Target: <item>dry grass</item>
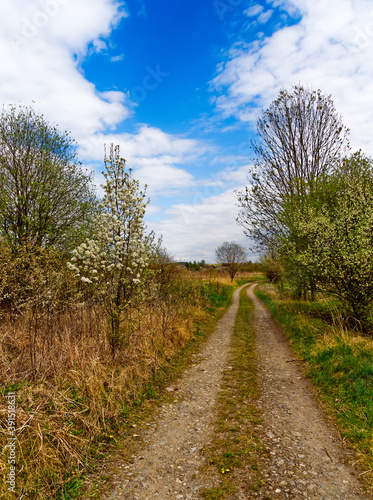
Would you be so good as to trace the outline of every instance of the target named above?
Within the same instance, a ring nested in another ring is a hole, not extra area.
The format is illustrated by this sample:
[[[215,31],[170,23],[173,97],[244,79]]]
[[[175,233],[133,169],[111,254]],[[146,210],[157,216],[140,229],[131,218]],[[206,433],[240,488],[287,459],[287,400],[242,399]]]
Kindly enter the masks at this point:
[[[17,426],[16,441],[16,498],[33,499],[61,499],[76,498],[81,485],[80,473],[90,468],[90,464],[113,446],[121,432],[120,427],[127,410],[157,370],[177,354],[194,335],[197,323],[206,319],[207,293],[201,293],[202,282],[192,276],[184,276],[175,284],[173,297],[158,297],[139,311],[132,311],[127,321],[122,343],[114,358],[107,338],[105,317],[99,307],[79,306],[69,312],[54,315],[42,310],[27,311],[19,318],[3,315],[0,331],[0,366],[2,393],[0,412],[2,433],[0,439],[0,498],[11,498],[6,481],[9,470],[8,460],[10,449],[6,447],[8,434],[8,402],[5,396],[10,392],[16,391]],[[213,293],[216,283],[210,282],[209,287]]]

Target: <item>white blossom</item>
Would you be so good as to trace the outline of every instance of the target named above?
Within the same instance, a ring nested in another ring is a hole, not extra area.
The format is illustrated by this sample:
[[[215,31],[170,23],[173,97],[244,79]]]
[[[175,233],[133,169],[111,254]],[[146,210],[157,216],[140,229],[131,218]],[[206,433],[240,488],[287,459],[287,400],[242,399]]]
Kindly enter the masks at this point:
[[[81,277],[81,281],[85,283],[92,283],[92,282],[89,278],[83,277]]]
[[[136,293],[139,293],[139,287],[144,279],[144,270],[152,252],[154,238],[153,234],[146,235],[144,221],[145,209],[147,204],[145,192],[140,190],[138,181],[132,178],[131,172],[125,168],[125,161],[119,158],[119,147],[111,151],[110,159],[105,161],[106,170],[104,174],[106,181],[103,187],[105,193],[100,205],[100,211],[97,215],[95,221],[96,230],[93,238],[82,244],[73,251],[73,256],[68,267],[80,274],[82,283],[93,284],[106,298],[107,303],[114,303],[120,286],[125,285],[124,307],[125,303],[134,299],[135,287],[133,292],[131,286],[136,287]]]

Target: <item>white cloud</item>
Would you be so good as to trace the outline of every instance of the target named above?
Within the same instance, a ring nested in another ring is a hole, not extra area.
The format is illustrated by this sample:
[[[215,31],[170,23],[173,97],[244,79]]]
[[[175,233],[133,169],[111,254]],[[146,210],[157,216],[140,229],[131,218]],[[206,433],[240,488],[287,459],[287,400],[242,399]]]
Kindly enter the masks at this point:
[[[242,227],[236,223],[237,210],[233,191],[229,190],[217,196],[204,199],[198,204],[182,204],[174,206],[168,211],[170,218],[162,220],[159,224],[153,224],[156,232],[164,235],[164,244],[171,254],[175,255],[176,259],[180,261],[199,260],[203,259],[210,263],[215,262],[215,249],[224,241],[235,241],[249,249],[250,241],[243,234]]]
[[[259,4],[256,4],[245,10],[244,13],[249,17],[254,17],[262,13],[264,9],[264,7]]]
[[[196,186],[190,203],[178,204],[169,209],[165,212],[169,217],[151,225],[156,232],[164,235],[164,243],[167,249],[180,261],[199,260],[203,259],[210,263],[215,262],[215,249],[224,241],[235,241],[247,248],[251,247],[251,242],[243,233],[243,228],[236,223],[238,209],[234,189],[240,189],[245,185],[248,166],[242,166],[235,169],[225,169],[217,173],[214,179],[206,179],[203,184]]]
[[[224,65],[213,82],[214,89],[220,93],[216,101],[217,108],[226,116],[233,115],[243,121],[254,123],[262,109],[268,106],[282,87],[288,87],[299,83],[311,85],[315,89],[320,88],[325,94],[332,94],[337,110],[342,113],[344,122],[351,130],[352,145],[357,148],[362,147],[368,154],[373,154],[373,146],[371,135],[373,124],[373,59],[371,55],[373,47],[373,7],[370,0],[332,0],[326,3],[321,0],[279,0],[271,4],[287,10],[289,14],[302,13],[302,19],[295,25],[285,27],[276,32],[272,36],[245,46],[233,46],[227,55]]]
[[[258,22],[262,24],[263,24],[267,23],[272,16],[273,12],[273,10],[269,10],[267,11],[262,13],[258,18]]]
[[[124,60],[125,56],[124,54],[119,54],[121,55],[114,56],[113,55],[110,59],[111,62],[120,62]]]
[[[43,112],[50,121],[58,121],[59,126],[72,131],[73,136],[79,138],[114,126],[130,115],[130,110],[126,103],[127,95],[121,92],[113,92],[99,93],[92,82],[87,81],[79,69],[79,61],[85,57],[90,45],[98,51],[105,50],[106,46],[105,40],[121,19],[127,15],[123,5],[114,0],[41,0],[37,3],[26,0],[16,0],[12,2],[1,2],[0,7],[0,55],[2,62],[0,73],[0,98],[3,103],[21,102],[25,105],[35,101],[35,108]]]
[[[126,160],[128,166],[133,168],[136,176],[143,184],[148,184],[150,194],[156,194],[171,195],[173,191],[195,186],[195,181],[192,175],[180,166],[201,156],[206,152],[207,146],[199,141],[168,134],[157,128],[141,125],[136,133],[131,134],[127,133],[117,134],[96,134],[82,144],[80,158],[86,162],[94,162],[104,156],[104,143],[109,148],[111,143],[120,146],[121,154]]]

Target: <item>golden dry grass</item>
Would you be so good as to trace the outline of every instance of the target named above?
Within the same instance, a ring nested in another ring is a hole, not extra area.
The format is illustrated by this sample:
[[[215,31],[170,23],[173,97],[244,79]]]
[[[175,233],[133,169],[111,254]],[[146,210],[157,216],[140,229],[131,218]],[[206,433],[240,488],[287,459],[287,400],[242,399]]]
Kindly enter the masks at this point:
[[[17,426],[16,443],[17,498],[33,499],[62,498],[75,498],[80,482],[73,479],[92,464],[94,460],[113,446],[121,432],[120,427],[126,411],[159,368],[178,353],[193,336],[197,323],[206,319],[206,298],[201,291],[202,285],[199,276],[184,273],[175,285],[177,292],[171,297],[158,297],[138,311],[133,311],[126,322],[121,346],[113,359],[107,332],[105,317],[99,307],[80,306],[66,313],[51,315],[42,310],[26,312],[17,318],[4,314],[0,328],[0,366],[2,393],[0,409],[1,432],[0,441],[0,498],[8,498],[7,480],[9,451],[6,446],[8,405],[5,395],[9,392],[16,391]],[[211,291],[223,285],[219,282],[208,282]]]

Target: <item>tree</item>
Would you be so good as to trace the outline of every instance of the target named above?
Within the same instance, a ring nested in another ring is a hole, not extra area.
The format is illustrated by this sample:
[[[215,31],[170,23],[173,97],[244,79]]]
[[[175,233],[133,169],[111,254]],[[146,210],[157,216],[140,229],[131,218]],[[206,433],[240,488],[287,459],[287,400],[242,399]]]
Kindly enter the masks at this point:
[[[251,237],[260,249],[273,253],[278,238],[289,230],[283,217],[284,205],[296,196],[299,202],[315,186],[319,178],[327,172],[331,172],[342,157],[348,147],[348,130],[343,126],[341,118],[336,111],[331,97],[323,95],[320,90],[312,91],[301,86],[294,86],[291,91],[281,90],[278,97],[262,115],[257,124],[258,139],[252,143],[255,156],[254,167],[250,172],[250,186],[236,193],[240,208],[237,220],[244,228],[245,235]]]
[[[262,265],[267,278],[271,283],[278,284],[281,280],[283,272],[283,267],[280,261],[274,258],[269,255],[265,255],[261,260]]]
[[[227,269],[232,282],[235,276],[238,271],[242,266],[246,259],[246,251],[243,247],[238,244],[234,242],[228,242],[226,241],[216,249],[215,252],[218,262],[225,264],[226,269]]]
[[[106,172],[103,173],[107,182],[103,186],[105,193],[95,220],[95,231],[93,239],[89,239],[74,250],[72,259],[68,266],[79,277],[81,281],[95,290],[99,296],[110,323],[110,339],[112,351],[114,357],[118,345],[125,336],[121,330],[121,326],[126,313],[133,307],[138,307],[144,295],[144,289],[147,277],[149,273],[148,264],[154,255],[154,234],[145,235],[144,217],[147,203],[145,191],[140,190],[139,181],[133,179],[131,169],[125,170],[125,160],[120,157],[119,147],[111,145],[109,158],[105,158]]]
[[[317,189],[309,199],[307,205],[294,212],[294,225],[291,237],[286,238],[282,245],[288,254],[288,258],[297,268],[312,269],[319,287],[323,291],[337,296],[347,308],[347,312],[359,322],[366,331],[373,331],[373,315],[371,311],[373,301],[373,161],[359,152],[343,160],[332,173],[319,182]],[[291,253],[294,246],[294,236],[306,242],[301,251]]]
[[[20,245],[44,247],[54,245],[68,249],[76,239],[79,232],[83,232],[89,226],[90,214],[95,202],[90,175],[84,171],[77,159],[76,147],[67,132],[61,132],[55,127],[46,122],[43,116],[37,115],[32,108],[11,106],[3,110],[0,118],[0,234],[15,249]]]

